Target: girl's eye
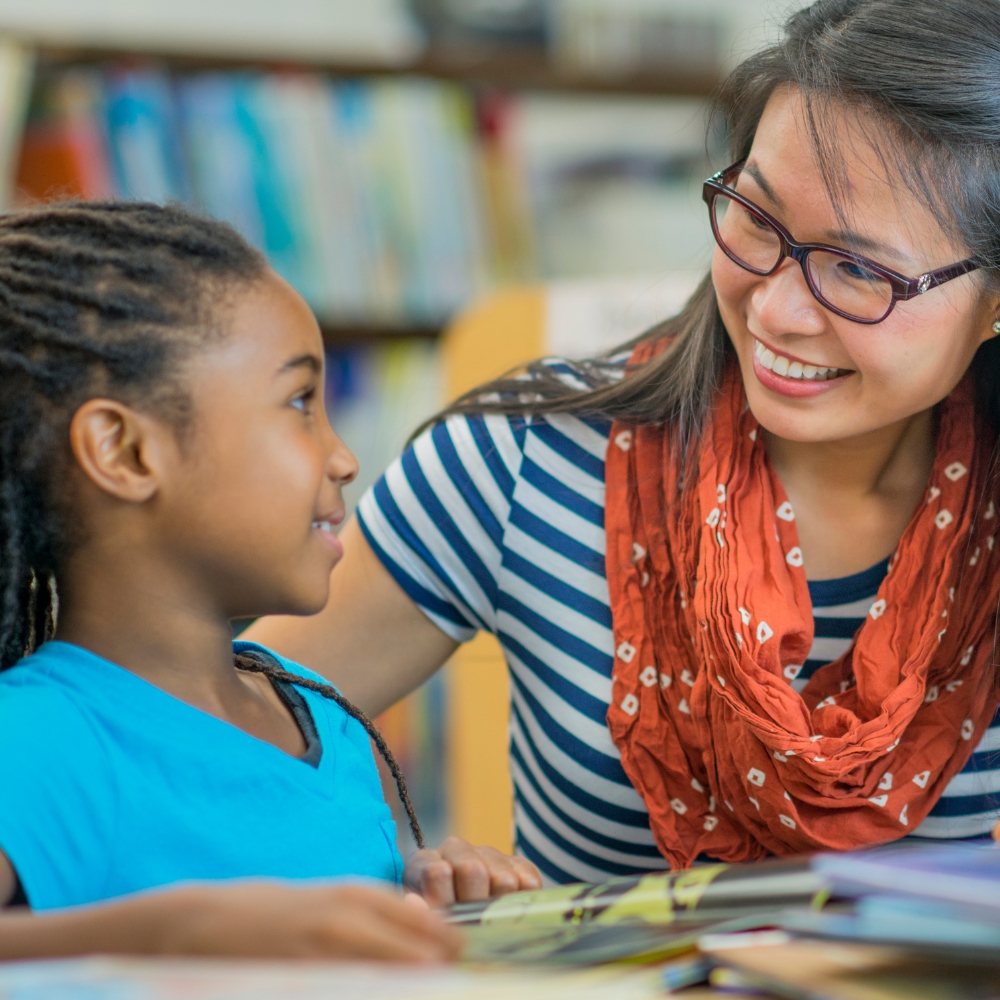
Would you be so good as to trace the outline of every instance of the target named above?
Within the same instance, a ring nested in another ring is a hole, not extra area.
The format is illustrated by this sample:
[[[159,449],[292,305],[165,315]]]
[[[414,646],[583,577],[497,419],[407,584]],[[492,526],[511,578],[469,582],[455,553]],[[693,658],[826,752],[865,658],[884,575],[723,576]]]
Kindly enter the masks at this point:
[[[293,399],[290,404],[301,412],[307,414],[311,412],[312,406],[316,393],[315,389],[311,388]]]

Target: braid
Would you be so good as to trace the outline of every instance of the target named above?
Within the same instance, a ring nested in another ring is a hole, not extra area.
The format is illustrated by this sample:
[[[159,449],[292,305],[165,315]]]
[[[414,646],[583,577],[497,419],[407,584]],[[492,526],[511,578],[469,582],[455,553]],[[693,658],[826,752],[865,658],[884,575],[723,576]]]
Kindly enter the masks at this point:
[[[68,455],[67,430],[74,411],[95,390],[157,411],[181,426],[187,415],[187,398],[172,376],[185,354],[214,332],[212,308],[232,282],[254,282],[264,271],[264,259],[231,228],[171,205],[108,203],[61,203],[0,216],[0,670],[5,669],[54,634],[58,607],[58,574],[71,543],[58,486]]]
[[[399,797],[406,813],[414,840],[418,848],[422,849],[427,846],[401,770],[385,740],[369,717],[333,687],[292,673],[256,657],[244,654],[236,656],[236,665],[242,670],[261,673],[273,682],[277,681],[301,686],[318,693],[338,704],[346,713],[362,724],[393,776]]]

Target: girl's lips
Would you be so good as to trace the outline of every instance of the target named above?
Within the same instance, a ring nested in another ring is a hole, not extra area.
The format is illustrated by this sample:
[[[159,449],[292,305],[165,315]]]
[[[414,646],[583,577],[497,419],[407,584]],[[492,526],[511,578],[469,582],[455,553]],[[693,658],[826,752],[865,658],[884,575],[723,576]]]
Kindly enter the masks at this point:
[[[339,538],[333,531],[333,523],[330,521],[323,520],[312,522],[312,530],[324,543],[330,547],[334,554],[337,561],[343,556],[343,546]]]
[[[799,398],[816,396],[837,387],[851,375],[849,374],[820,381],[790,378],[778,375],[762,365],[754,353],[752,357],[754,374],[759,382],[767,389],[787,397]]]

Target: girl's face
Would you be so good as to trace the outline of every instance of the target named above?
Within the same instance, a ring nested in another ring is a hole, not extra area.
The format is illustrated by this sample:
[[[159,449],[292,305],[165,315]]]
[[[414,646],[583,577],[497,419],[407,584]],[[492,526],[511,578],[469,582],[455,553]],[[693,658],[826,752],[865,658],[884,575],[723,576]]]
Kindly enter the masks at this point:
[[[739,267],[716,246],[711,271],[721,314],[738,356],[750,408],[763,427],[780,438],[802,442],[828,442],[852,438],[880,430],[930,408],[948,395],[965,373],[980,343],[992,336],[998,300],[983,295],[978,274],[967,274],[897,306],[881,324],[865,325],[843,319],[823,307],[811,294],[799,264],[787,258],[774,274],[763,278]],[[797,240],[858,247],[871,258],[909,277],[965,259],[967,253],[947,238],[928,209],[898,184],[888,182],[874,152],[850,130],[846,115],[833,123],[846,168],[846,232],[827,191],[806,122],[804,100],[795,88],[777,90],[767,104],[736,190],[780,221]],[[843,372],[817,386],[770,371],[756,355],[765,349],[787,360]]]
[[[273,613],[315,613],[327,602],[329,573],[343,552],[334,531],[346,514],[340,488],[357,474],[356,459],[331,430],[324,405],[324,351],[320,331],[308,306],[286,282],[272,273],[239,296],[227,313],[227,334],[191,358],[185,376],[193,411],[192,426],[159,490],[159,529],[154,533],[170,548],[169,558],[203,588],[202,599],[227,618]]]

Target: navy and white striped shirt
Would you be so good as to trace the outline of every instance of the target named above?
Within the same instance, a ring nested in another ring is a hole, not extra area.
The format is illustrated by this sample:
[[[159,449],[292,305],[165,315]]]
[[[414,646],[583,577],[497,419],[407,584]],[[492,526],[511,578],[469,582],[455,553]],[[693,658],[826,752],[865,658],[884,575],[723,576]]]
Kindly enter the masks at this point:
[[[645,806],[626,776],[604,720],[610,700],[613,653],[612,621],[605,570],[604,466],[610,423],[602,420],[552,414],[541,418],[453,417],[422,434],[361,501],[358,518],[370,545],[399,584],[441,629],[460,642],[482,629],[495,633],[504,649],[511,676],[510,763],[515,799],[515,844],[552,882],[593,881],[666,867],[654,843]],[[916,835],[938,838],[982,837],[1000,817],[1000,738],[999,716],[961,774],[956,776]],[[816,668],[844,653],[865,618],[888,566],[886,561],[856,576],[810,583],[816,635],[808,661],[791,683],[800,690]]]

